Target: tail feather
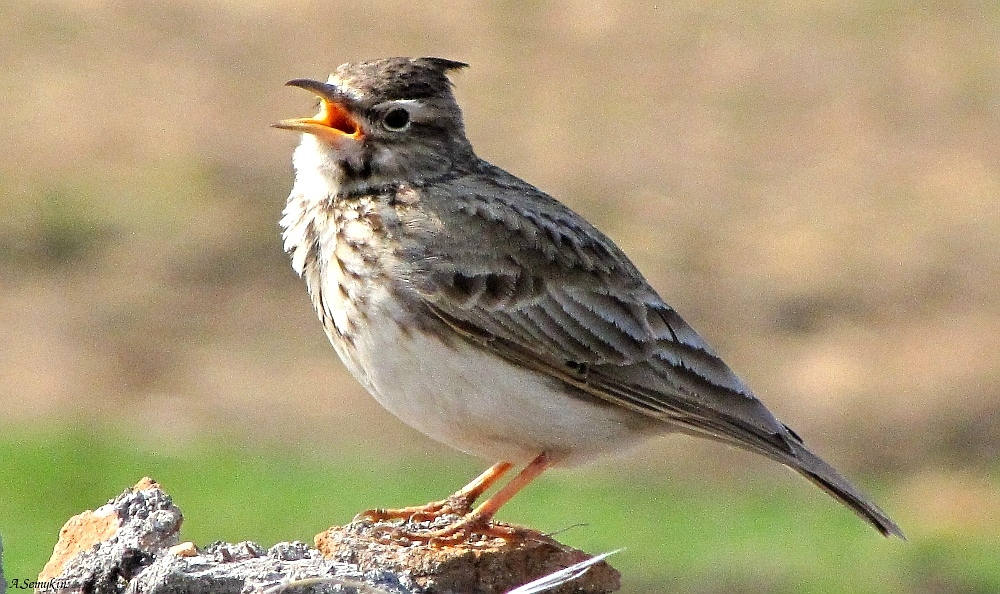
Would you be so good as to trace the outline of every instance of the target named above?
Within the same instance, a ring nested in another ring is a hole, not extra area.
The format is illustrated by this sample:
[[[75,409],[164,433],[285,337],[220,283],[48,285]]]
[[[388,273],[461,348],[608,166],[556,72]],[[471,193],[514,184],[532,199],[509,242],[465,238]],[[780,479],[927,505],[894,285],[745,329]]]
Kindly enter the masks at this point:
[[[875,527],[884,537],[895,536],[905,540],[905,536],[899,527],[890,517],[854,486],[835,469],[803,446],[793,440],[791,444],[794,453],[786,459],[779,460],[792,468],[837,499]]]
[[[865,495],[830,465],[806,448],[800,437],[785,425],[775,419],[776,433],[769,435],[770,439],[765,439],[754,433],[742,429],[740,425],[731,422],[720,427],[707,425],[702,418],[700,424],[690,423],[679,430],[696,436],[705,437],[757,453],[776,461],[798,472],[853,511],[886,537],[895,536],[905,540],[905,536],[897,524]]]

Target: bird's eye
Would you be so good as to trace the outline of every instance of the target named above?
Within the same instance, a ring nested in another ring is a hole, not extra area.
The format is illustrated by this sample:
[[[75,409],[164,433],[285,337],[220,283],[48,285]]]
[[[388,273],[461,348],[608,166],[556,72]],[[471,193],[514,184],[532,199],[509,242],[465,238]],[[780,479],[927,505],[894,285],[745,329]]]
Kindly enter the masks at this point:
[[[383,119],[383,126],[390,131],[400,131],[406,128],[410,122],[410,114],[405,108],[395,108],[386,113]]]

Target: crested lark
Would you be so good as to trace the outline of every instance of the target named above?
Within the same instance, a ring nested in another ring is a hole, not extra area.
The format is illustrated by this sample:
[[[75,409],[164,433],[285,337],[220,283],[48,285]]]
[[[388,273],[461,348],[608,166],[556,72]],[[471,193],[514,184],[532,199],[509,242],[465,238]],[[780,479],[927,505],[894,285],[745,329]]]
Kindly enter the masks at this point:
[[[664,302],[615,243],[572,210],[535,187],[476,156],[467,138],[447,73],[466,64],[438,58],[393,58],[340,66],[327,82],[297,79],[287,83],[318,95],[321,109],[316,117],[285,120],[274,126],[303,133],[294,155],[295,181],[280,223],[294,270],[305,279],[313,305],[338,355],[357,380],[390,412],[427,435],[466,452],[500,461],[447,500],[410,508],[365,512],[375,518],[437,517],[450,512],[463,516],[445,528],[408,536],[418,539],[454,540],[472,533],[510,534],[490,521],[496,510],[547,467],[580,463],[605,452],[616,452],[656,435],[675,431],[706,437],[756,452],[791,467],[841,501],[885,535],[903,536],[896,524],[774,416],[690,326]],[[471,503],[514,465],[527,463],[522,472],[474,510]]]

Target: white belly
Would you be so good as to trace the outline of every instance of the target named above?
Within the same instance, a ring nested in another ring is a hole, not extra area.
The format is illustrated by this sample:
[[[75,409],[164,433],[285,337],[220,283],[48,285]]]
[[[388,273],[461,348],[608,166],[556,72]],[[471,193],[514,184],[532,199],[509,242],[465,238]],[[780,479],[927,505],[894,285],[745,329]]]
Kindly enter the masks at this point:
[[[364,213],[375,207],[360,198],[335,219],[322,197],[304,201],[293,191],[284,220],[286,249],[291,251],[293,268],[306,279],[317,311],[337,352],[347,368],[383,406],[406,423],[433,438],[461,450],[496,461],[526,462],[545,451],[555,463],[574,464],[604,453],[616,453],[667,427],[626,409],[571,395],[540,374],[508,363],[458,338],[445,342],[417,328],[404,333],[390,312],[400,319],[410,318],[391,299],[387,287],[367,277],[375,270],[392,268],[391,258],[381,248]],[[371,267],[360,252],[362,246],[385,259]],[[366,315],[362,313],[348,295],[363,295]],[[317,258],[310,258],[316,245],[321,251]]]
[[[449,345],[419,330],[403,333],[394,321],[383,318],[381,322],[372,321],[356,340],[356,364],[363,369],[369,388],[380,403],[400,419],[429,436],[463,451],[494,460],[526,462],[545,451],[557,463],[568,465],[581,462],[600,454],[621,451],[654,432],[647,419],[618,407],[600,405],[558,389],[554,382],[535,372],[512,365],[462,340],[455,340]]]

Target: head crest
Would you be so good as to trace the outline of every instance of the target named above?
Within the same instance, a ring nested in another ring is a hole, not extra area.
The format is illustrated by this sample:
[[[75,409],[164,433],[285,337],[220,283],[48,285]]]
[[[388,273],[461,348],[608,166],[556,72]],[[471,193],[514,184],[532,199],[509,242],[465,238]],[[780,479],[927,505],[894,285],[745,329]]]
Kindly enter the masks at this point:
[[[413,59],[414,62],[421,62],[436,68],[440,72],[444,74],[450,71],[469,67],[469,64],[462,62],[436,57],[423,57]]]
[[[447,75],[449,71],[466,67],[466,63],[435,57],[410,58],[406,57],[394,57],[358,63],[349,63],[339,66],[329,82],[342,86],[346,86],[362,94],[377,100],[408,99],[418,99],[437,96],[450,98],[451,90],[451,83]]]

